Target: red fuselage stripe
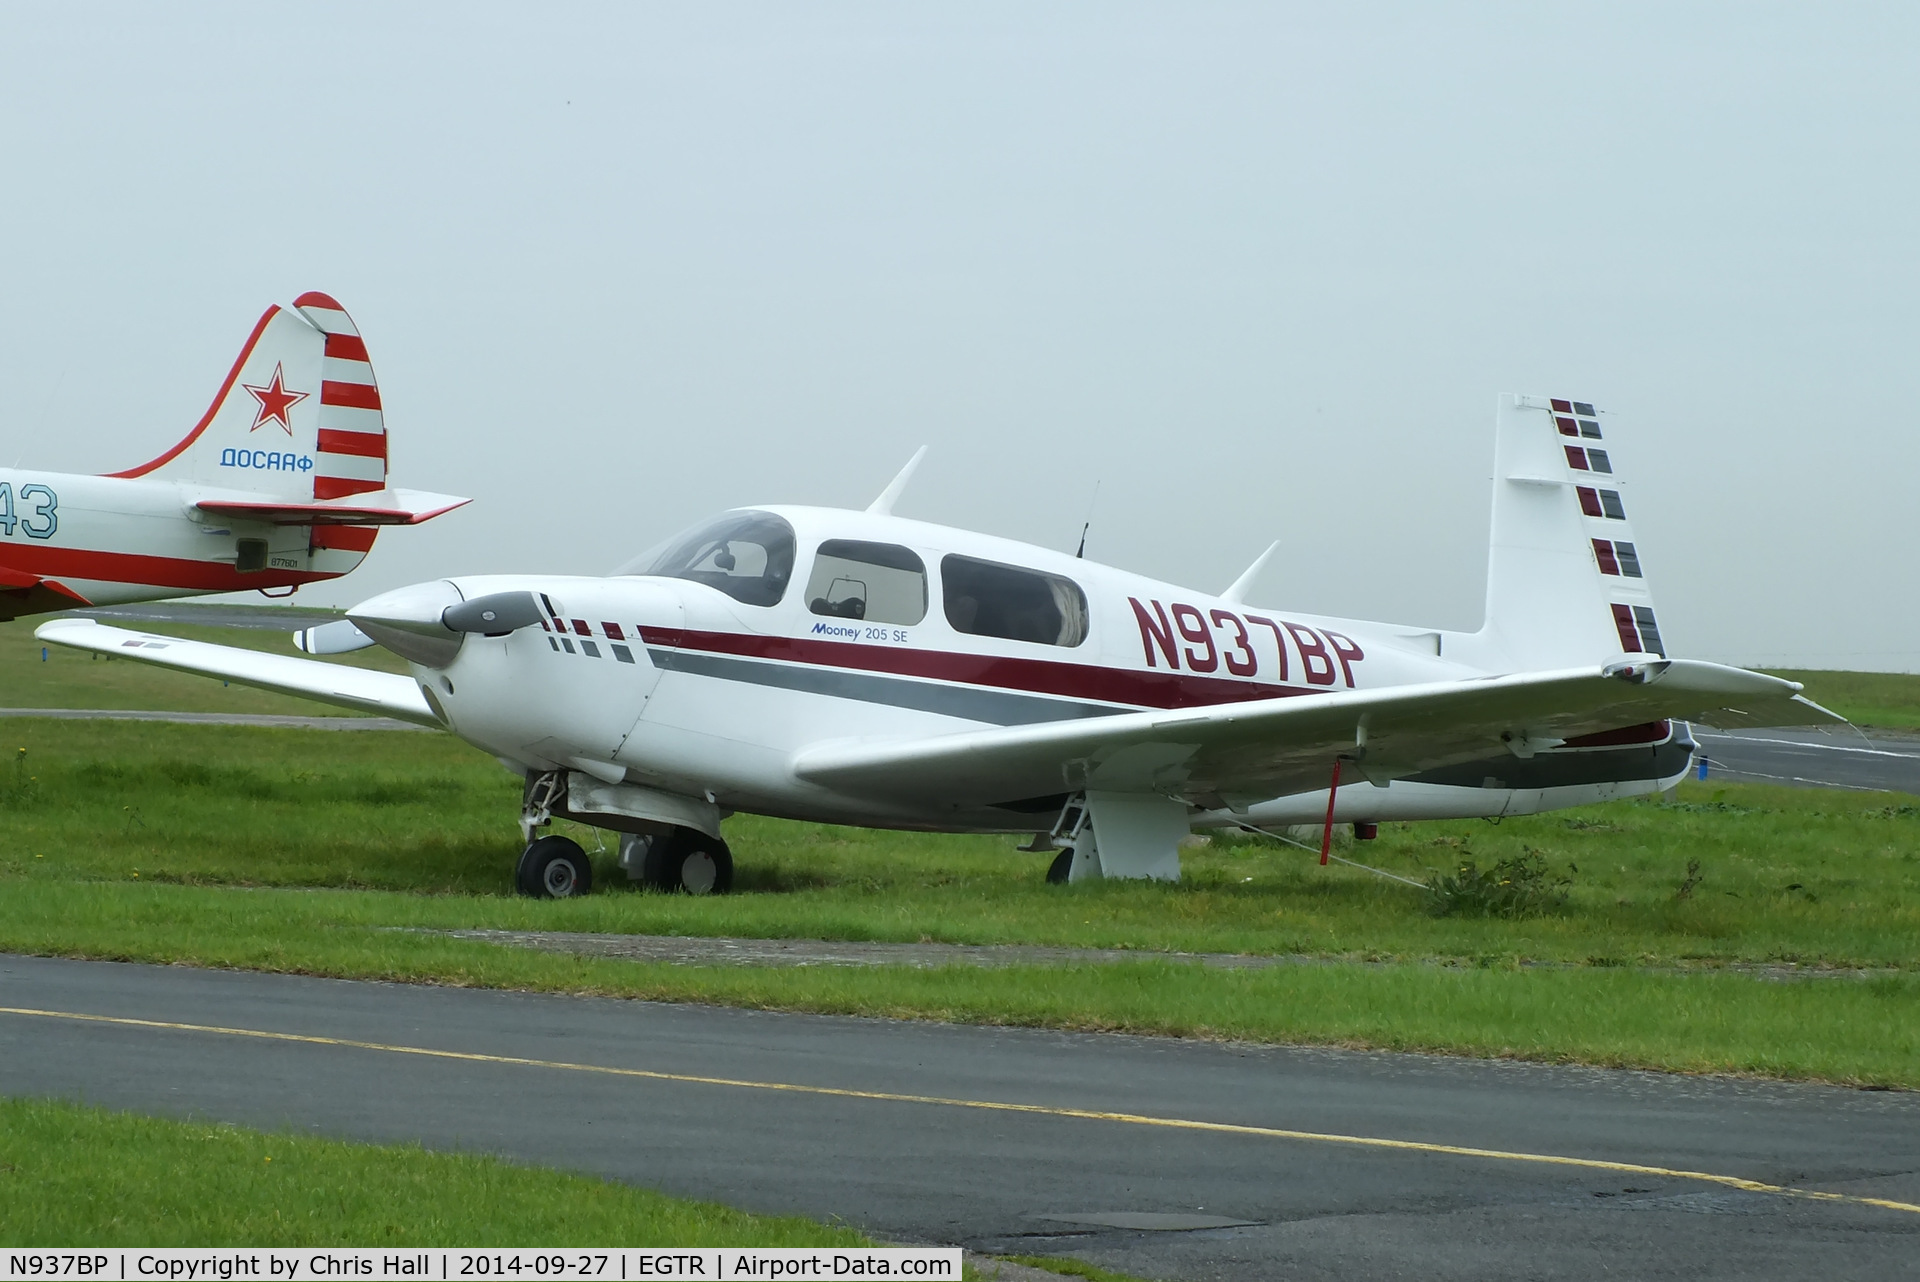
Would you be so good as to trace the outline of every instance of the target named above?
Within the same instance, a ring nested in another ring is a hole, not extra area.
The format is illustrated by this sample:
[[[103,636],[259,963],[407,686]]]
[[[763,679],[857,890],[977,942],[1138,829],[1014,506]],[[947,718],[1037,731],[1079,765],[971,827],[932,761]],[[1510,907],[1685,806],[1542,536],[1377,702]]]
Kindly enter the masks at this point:
[[[350,551],[369,552],[373,546],[377,533],[377,529],[361,527],[318,525],[312,528],[311,544],[316,548],[327,548]]]
[[[0,548],[0,565],[40,577],[116,582],[186,589],[227,591],[300,584],[338,577],[334,574],[305,571],[274,570],[240,573],[232,564],[91,550],[15,544]]]
[[[1670,721],[1661,721],[1596,733],[1567,740],[1563,746],[1567,748],[1596,748],[1663,743],[1671,736],[1672,730]]]
[[[1135,671],[1045,660],[952,652],[896,650],[850,643],[697,631],[642,628],[639,633],[645,642],[688,651],[700,651],[930,679],[1140,707],[1179,708],[1319,693],[1305,688],[1167,672]]]

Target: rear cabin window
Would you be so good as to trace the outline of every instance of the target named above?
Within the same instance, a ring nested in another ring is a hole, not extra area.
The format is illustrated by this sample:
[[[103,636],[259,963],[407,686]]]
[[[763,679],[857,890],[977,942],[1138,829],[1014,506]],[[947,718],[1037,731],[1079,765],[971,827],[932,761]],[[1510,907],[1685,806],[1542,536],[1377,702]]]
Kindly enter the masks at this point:
[[[927,608],[927,578],[924,564],[918,555],[903,546],[839,539],[823,541],[818,550],[806,593],[809,610],[817,615],[880,623],[912,625],[923,621]]]
[[[941,561],[945,614],[952,627],[962,633],[1059,646],[1078,646],[1087,636],[1088,610],[1085,595],[1076,583],[1057,575],[951,554]]]

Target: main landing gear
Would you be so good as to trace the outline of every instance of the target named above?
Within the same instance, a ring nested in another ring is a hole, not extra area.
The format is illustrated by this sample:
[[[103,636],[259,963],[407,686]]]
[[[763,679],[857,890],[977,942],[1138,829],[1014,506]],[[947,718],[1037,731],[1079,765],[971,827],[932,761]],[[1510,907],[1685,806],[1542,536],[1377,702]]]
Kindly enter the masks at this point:
[[[657,836],[624,835],[621,840],[620,865],[631,878],[659,891],[698,895],[727,893],[733,886],[734,866],[727,843],[691,828],[677,828]],[[528,897],[562,899],[589,894],[594,883],[590,859],[579,843],[560,835],[547,835],[528,843],[519,860],[515,880],[517,892]]]
[[[727,843],[700,828],[667,822],[666,818],[643,811],[620,811],[630,818],[648,820],[649,833],[622,832],[617,865],[632,879],[662,891],[695,894],[721,894],[731,890],[735,868]],[[516,870],[515,885],[520,894],[537,898],[570,898],[591,892],[594,873],[588,855],[576,841],[553,834],[535,839],[534,833],[555,815],[592,824],[592,817],[566,808],[566,773],[556,770],[528,776],[520,821],[525,847]]]
[[[727,893],[733,885],[733,862],[727,843],[695,829],[680,827],[660,836],[623,838],[621,860],[629,876],[656,890],[698,895]]]

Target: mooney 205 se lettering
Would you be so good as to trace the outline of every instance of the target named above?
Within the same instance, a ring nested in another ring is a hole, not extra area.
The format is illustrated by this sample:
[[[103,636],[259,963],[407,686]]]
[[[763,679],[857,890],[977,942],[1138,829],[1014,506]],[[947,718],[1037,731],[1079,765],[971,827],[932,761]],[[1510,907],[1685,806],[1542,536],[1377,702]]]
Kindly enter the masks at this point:
[[[535,832],[555,815],[621,833],[621,868],[663,889],[725,890],[733,870],[719,822],[733,811],[899,829],[1035,833],[1057,879],[1179,876],[1178,843],[1196,828],[1515,815],[1663,789],[1685,774],[1692,752],[1686,721],[1722,726],[1829,724],[1839,719],[1798,695],[1799,685],[1737,668],[1667,657],[1617,463],[1591,405],[1570,400],[1503,397],[1498,410],[1495,489],[1485,619],[1477,633],[1433,631],[1253,607],[1242,599],[1255,571],[1214,597],[1029,545],[895,517],[891,511],[913,464],[864,512],[780,505],[736,510],[674,538],[607,577],[499,576],[435,580],[375,597],[300,641],[314,653],[379,642],[409,660],[410,677],[128,632],[77,619],[43,624],[42,639],[445,727],[525,778],[518,886],[529,895],[567,896],[589,889],[592,867],[576,842]]]
[[[230,591],[285,589],[345,575],[365,558],[381,525],[416,524],[467,502],[462,498],[387,487],[387,436],[378,389],[363,341],[347,313],[325,293],[306,293],[289,310],[273,305],[262,315],[205,415],[180,443],[145,465],[103,476],[0,469],[0,620],[37,613]]]

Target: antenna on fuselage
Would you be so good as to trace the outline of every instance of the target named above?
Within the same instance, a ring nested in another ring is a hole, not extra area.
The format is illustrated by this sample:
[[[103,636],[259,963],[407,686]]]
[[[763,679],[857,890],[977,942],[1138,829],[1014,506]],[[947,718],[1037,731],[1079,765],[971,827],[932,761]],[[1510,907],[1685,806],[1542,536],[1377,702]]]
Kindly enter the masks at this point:
[[[1076,559],[1083,559],[1088,534],[1101,482],[1097,479],[1087,512],[1087,516],[1075,555]]]
[[[924,444],[915,453],[885,489],[865,510],[870,514],[891,515],[894,506],[928,449]]]
[[[1246,594],[1280,545],[1278,541],[1274,541],[1220,596],[1221,600],[1232,603],[1243,602]]]

